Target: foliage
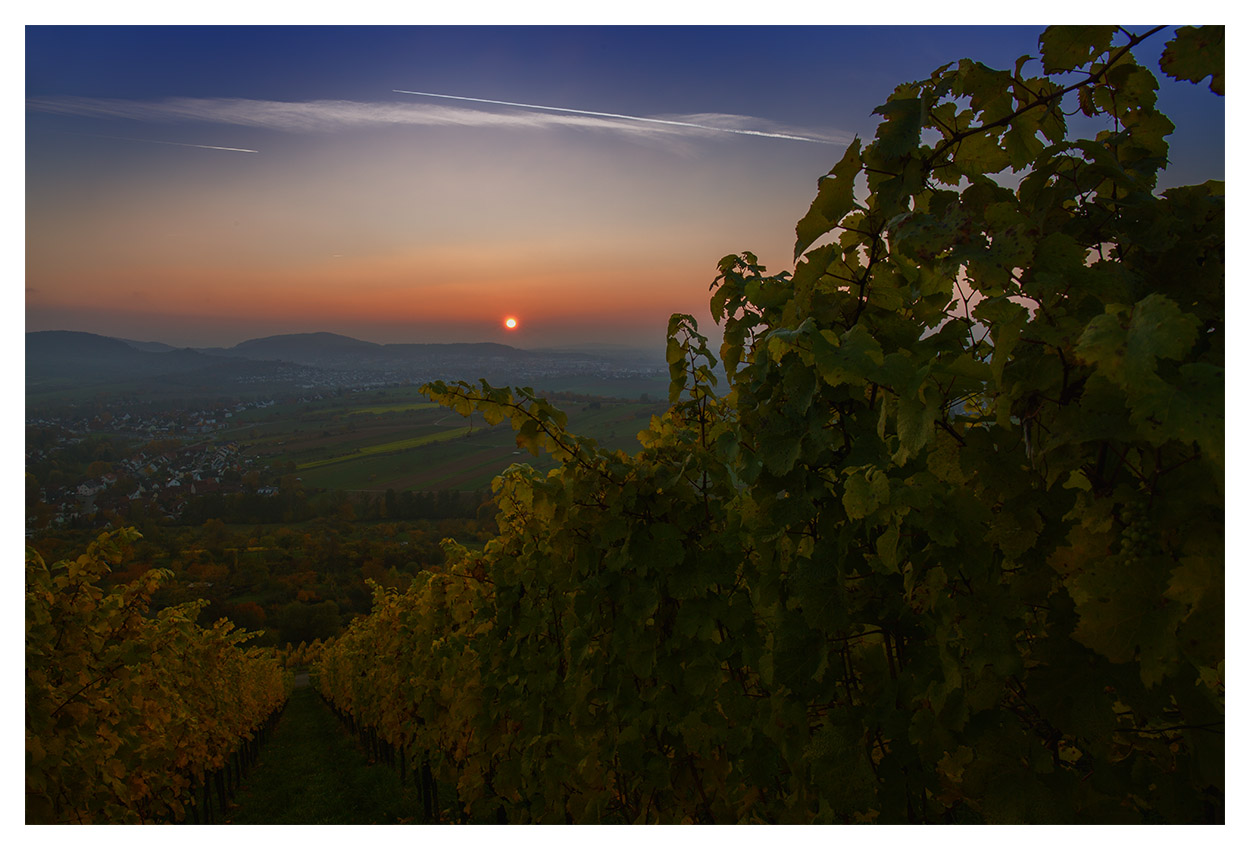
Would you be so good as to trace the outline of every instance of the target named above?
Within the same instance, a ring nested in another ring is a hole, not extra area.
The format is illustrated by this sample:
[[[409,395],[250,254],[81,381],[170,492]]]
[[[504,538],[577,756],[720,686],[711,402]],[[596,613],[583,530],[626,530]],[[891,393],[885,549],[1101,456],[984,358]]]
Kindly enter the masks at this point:
[[[37,552],[26,550],[26,793],[28,822],[114,823],[179,820],[193,787],[216,769],[285,702],[288,682],[272,653],[238,647],[251,636],[222,620],[205,630],[194,623],[201,603],[190,603],[149,613],[151,596],[169,572],[153,569],[130,583],[103,589],[99,581],[120,561],[122,545],[138,536],[132,529],[102,534],[80,557],[47,565]]]
[[[796,271],[769,276],[751,253],[721,260],[711,308],[723,327],[727,393],[715,394],[714,357],[688,315],[669,322],[670,409],[640,436],[644,449],[631,457],[565,432],[566,416],[530,391],[437,383],[423,389],[451,409],[513,424],[518,446],[551,453],[562,465],[547,476],[516,464],[496,480],[500,534],[477,553],[449,544],[445,566],[422,573],[403,594],[375,588],[374,613],[323,649],[320,685],[332,701],[410,752],[428,751],[443,781],[455,782],[468,819],[675,822],[1189,822],[1223,820],[1223,361],[1224,203],[1221,183],[1156,191],[1173,124],[1155,108],[1156,79],[1131,53],[1146,37],[1107,27],[1052,27],[1040,37],[1042,73],[1032,76],[962,60],[894,90],[873,141],[853,141],[796,227]],[[1222,89],[1222,29],[1182,29],[1164,52],[1164,72]],[[1095,138],[1068,138],[1067,107],[1106,122]]]
[[[327,639],[340,631],[340,617],[338,605],[333,601],[327,600],[317,603],[310,603],[298,601],[289,603],[277,609],[276,616],[277,624],[284,639],[303,643]]]
[[[284,648],[278,650],[279,661],[285,670],[299,670],[307,668],[319,662],[321,657],[322,642],[319,638],[309,642],[301,641],[298,645],[286,644]]]

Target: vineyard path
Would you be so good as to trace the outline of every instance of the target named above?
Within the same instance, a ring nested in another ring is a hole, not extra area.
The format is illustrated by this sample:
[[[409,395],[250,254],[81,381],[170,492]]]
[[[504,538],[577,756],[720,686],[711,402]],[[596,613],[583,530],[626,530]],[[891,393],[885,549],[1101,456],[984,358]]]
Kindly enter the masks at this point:
[[[397,769],[373,762],[308,682],[307,673],[297,675],[291,697],[270,738],[261,749],[258,760],[243,781],[227,812],[227,823],[238,824],[388,824],[419,822],[420,800],[414,785],[401,786]]]

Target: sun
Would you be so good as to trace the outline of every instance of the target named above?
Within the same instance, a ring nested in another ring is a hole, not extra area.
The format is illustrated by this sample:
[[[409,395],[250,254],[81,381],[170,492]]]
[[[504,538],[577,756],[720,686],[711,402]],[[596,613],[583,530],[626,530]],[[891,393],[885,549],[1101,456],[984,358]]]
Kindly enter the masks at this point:
[[[513,330],[517,328],[519,323],[517,317],[509,316],[504,319],[503,323],[506,328],[510,330]]]

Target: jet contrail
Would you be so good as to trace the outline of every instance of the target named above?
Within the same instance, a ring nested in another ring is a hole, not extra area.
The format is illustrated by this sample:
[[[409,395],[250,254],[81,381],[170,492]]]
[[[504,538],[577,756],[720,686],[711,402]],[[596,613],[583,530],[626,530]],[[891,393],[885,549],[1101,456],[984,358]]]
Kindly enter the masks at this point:
[[[60,131],[67,134],[136,142],[171,145],[223,151],[255,153],[259,153],[258,150],[230,147],[177,142],[161,140],[143,139],[128,137],[119,137],[107,135],[88,133],[81,133],[70,131]]]
[[[132,141],[149,142],[153,143],[175,145],[214,150],[254,153],[259,153],[259,150],[238,148],[232,147],[207,145],[166,141],[152,140],[130,139]]]
[[[559,107],[510,102],[470,97],[403,90],[391,90],[396,93],[509,106],[528,109],[544,110],[585,115],[604,118],[620,119],[712,131],[816,143],[821,144],[838,144],[829,140],[779,133],[720,127],[670,120]]]

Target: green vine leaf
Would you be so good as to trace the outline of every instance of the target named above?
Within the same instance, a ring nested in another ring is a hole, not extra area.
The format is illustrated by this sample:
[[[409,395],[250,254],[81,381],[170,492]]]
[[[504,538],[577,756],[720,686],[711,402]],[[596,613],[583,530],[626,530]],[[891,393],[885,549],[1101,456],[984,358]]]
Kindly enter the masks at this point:
[[[796,225],[796,241],[794,256],[796,260],[818,239],[836,228],[846,214],[857,208],[854,195],[856,178],[862,166],[860,154],[860,141],[857,137],[852,142],[837,165],[819,182],[817,195],[806,214]]]
[[[1175,79],[1200,83],[1209,76],[1211,80],[1209,86],[1211,91],[1219,95],[1224,95],[1224,25],[1209,25],[1199,27],[1185,26],[1177,29],[1175,37],[1165,46],[1160,65],[1164,72]]]
[[[1048,27],[1039,39],[1044,72],[1054,74],[1081,68],[1109,50],[1112,38],[1119,27],[1113,26],[1083,26],[1064,25]]]

